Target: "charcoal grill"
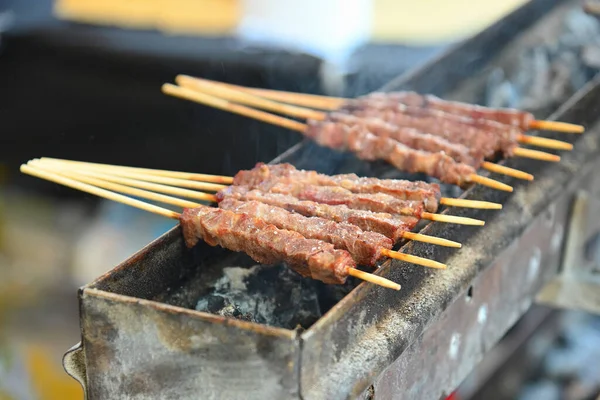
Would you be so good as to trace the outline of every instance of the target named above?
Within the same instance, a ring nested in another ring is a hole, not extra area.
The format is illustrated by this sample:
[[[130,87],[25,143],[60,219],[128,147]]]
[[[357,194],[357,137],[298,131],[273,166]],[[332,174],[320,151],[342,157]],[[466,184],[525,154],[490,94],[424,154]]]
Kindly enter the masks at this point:
[[[560,136],[576,146],[558,165],[511,158],[506,165],[535,173],[535,182],[510,182],[516,187],[513,195],[477,186],[463,193],[463,197],[504,203],[502,212],[445,210],[486,220],[485,228],[429,224],[422,232],[463,242],[459,251],[412,242],[403,245],[410,253],[446,262],[450,269],[438,273],[395,261],[384,262],[379,273],[403,285],[399,293],[368,284],[349,284],[352,290],[310,326],[282,328],[193,310],[193,304],[205,282],[215,278],[226,266],[247,264],[245,257],[201,244],[191,250],[186,249],[179,228],[171,230],[119,266],[79,290],[82,341],[67,352],[63,361],[67,372],[81,383],[89,399],[121,398],[334,399],[358,398],[373,399],[408,398],[437,399],[453,390],[536,299],[550,304],[599,311],[596,242],[600,224],[593,216],[600,204],[600,157],[600,131],[597,108],[600,103],[600,76],[568,98],[549,118],[584,124],[589,130],[582,136]],[[556,23],[578,4],[573,2],[534,0],[479,35],[454,48],[424,68],[390,83],[383,90],[411,89],[472,102],[481,101],[488,72],[498,66],[510,67],[518,50],[555,31]],[[365,163],[303,141],[274,160],[327,173],[354,172],[369,176],[394,177],[401,176],[384,164]],[[321,297],[336,298],[340,291],[323,286],[316,287]],[[576,296],[580,289],[597,297]]]

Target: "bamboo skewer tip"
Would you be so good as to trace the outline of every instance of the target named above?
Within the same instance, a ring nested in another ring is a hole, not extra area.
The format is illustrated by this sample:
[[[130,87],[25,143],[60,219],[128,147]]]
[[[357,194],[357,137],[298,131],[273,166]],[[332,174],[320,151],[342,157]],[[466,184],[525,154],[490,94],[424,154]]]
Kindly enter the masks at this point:
[[[449,215],[443,214],[436,214],[425,212],[423,212],[421,216],[424,220],[425,219],[437,222],[453,223],[457,224],[475,226],[485,226],[485,221],[480,220],[472,218],[456,216]]]
[[[356,269],[357,268],[349,268],[348,272],[349,275],[368,282],[387,288],[399,291],[402,287],[400,285],[388,279]]]
[[[451,198],[441,198],[439,204],[454,207],[458,207],[480,209],[501,209],[503,208],[502,204],[491,202],[474,200]]]
[[[536,150],[529,149],[517,147],[514,151],[514,155],[520,157],[534,159],[542,161],[554,162],[558,162],[562,159],[560,156],[549,153]]]
[[[558,150],[569,150],[569,151],[573,149],[573,145],[570,143],[558,140],[540,137],[527,135],[520,135],[518,141],[521,143],[541,147]]]
[[[513,192],[513,187],[509,185],[503,183],[490,178],[475,174],[472,174],[469,178],[471,182],[476,183],[498,190],[510,192]]]
[[[530,123],[529,127],[530,129],[547,130],[566,133],[575,133],[580,134],[585,131],[585,127],[581,125],[557,121],[539,120],[535,120]]]
[[[437,261],[403,253],[402,253],[387,249],[382,249],[381,254],[388,257],[422,266],[430,268],[439,269],[446,269],[447,267],[446,265]]]
[[[484,161],[481,165],[482,168],[491,172],[497,173],[512,177],[519,179],[531,181],[534,180],[534,175],[530,174],[523,171],[490,162]]]
[[[426,243],[431,244],[443,246],[444,247],[459,248],[463,247],[461,243],[433,236],[416,233],[410,232],[406,232],[402,235],[404,239]]]

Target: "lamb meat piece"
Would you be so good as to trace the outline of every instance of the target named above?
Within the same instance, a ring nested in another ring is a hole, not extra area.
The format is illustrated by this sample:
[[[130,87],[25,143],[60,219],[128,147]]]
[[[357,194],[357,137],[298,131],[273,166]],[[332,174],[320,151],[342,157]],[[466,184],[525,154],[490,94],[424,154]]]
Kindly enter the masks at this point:
[[[494,121],[504,125],[515,127],[523,131],[530,129],[530,125],[535,119],[534,115],[528,112],[513,109],[503,108],[493,108],[462,102],[445,100],[433,95],[423,95],[413,92],[394,92],[390,93],[374,93],[361,98],[366,100],[373,99],[380,101],[387,101],[398,104],[403,104],[407,106],[433,109],[456,115],[467,117],[476,120],[483,120]]]
[[[328,284],[344,284],[349,273],[349,269],[357,266],[348,251],[335,249],[333,245],[320,240],[308,239],[296,232],[281,229],[258,218],[253,217],[247,214],[239,214],[227,210],[202,206],[197,208],[185,209],[180,219],[181,226],[187,246],[192,248],[200,239],[212,246],[218,245],[233,251],[244,252],[257,262],[265,264],[272,264],[285,261],[290,267],[303,276],[323,281]]]
[[[390,138],[376,136],[360,126],[349,127],[342,124],[329,121],[320,121],[308,120],[307,129],[305,135],[321,145],[335,149],[354,152],[358,158],[369,161],[378,160],[385,160],[400,170],[412,173],[423,173],[446,183],[462,186],[470,182],[470,177],[477,171],[469,165],[457,162],[447,155],[442,153],[431,153],[412,149]]]
[[[345,205],[353,209],[404,215],[411,215],[419,218],[424,211],[423,201],[416,201],[400,200],[390,195],[381,193],[375,194],[354,193],[341,187],[333,186],[322,186],[307,184],[303,182],[292,180],[285,182],[275,179],[271,180],[267,180],[256,186],[251,188],[266,192],[285,194],[291,195],[301,200],[307,200],[319,203],[333,205]]]
[[[329,176],[315,171],[297,170],[292,164],[283,164],[269,165],[262,163],[257,163],[253,170],[241,171],[235,174],[233,185],[246,185],[252,187],[256,187],[267,181],[277,181],[286,183],[293,182],[300,182],[315,185],[341,187],[355,193],[382,193],[390,195],[402,200],[419,200],[424,202],[425,209],[429,212],[436,212],[439,206],[441,194],[439,185],[413,181],[371,178],[362,178],[354,174],[346,174]]]
[[[477,169],[484,160],[484,154],[480,149],[472,147],[468,147],[463,144],[451,142],[443,137],[430,134],[410,127],[398,126],[389,123],[377,118],[361,118],[355,115],[337,112],[329,114],[329,120],[342,123],[350,127],[358,125],[363,127],[375,135],[381,137],[387,137],[395,140],[413,149],[425,151],[433,153],[442,152],[451,157],[458,162],[469,165]]]
[[[336,248],[346,250],[351,254],[355,262],[360,265],[377,266],[377,260],[382,257],[381,250],[393,248],[393,241],[378,233],[365,231],[354,225],[346,223],[338,223],[330,220],[317,217],[306,217],[279,207],[256,201],[239,201],[229,196],[219,203],[219,207],[239,214],[247,214],[260,219],[279,228],[297,232],[306,238],[321,240],[333,244]]]
[[[476,150],[486,158],[493,158],[497,152],[501,152],[507,157],[512,156],[514,150],[517,146],[517,130],[511,129],[499,133],[485,130],[476,126],[472,119],[454,115],[435,110],[405,106],[401,104],[392,107],[380,102],[371,102],[367,105],[348,103],[342,110],[359,117],[365,117],[378,118],[397,126],[403,126],[421,130],[430,134],[442,137],[453,143],[458,143]]]
[[[362,108],[375,108],[382,109],[401,110],[405,113],[416,115],[423,115],[448,119],[459,125],[464,125],[476,129],[495,133],[498,138],[501,147],[506,154],[506,149],[512,149],[516,144],[516,140],[522,131],[519,127],[503,123],[489,119],[474,117],[470,115],[464,115],[460,113],[454,113],[444,109],[420,105],[414,106],[411,104],[407,104],[394,100],[382,100],[364,98],[356,103],[362,103]]]
[[[387,213],[376,213],[369,211],[351,209],[344,205],[334,205],[322,204],[312,201],[300,200],[293,196],[275,193],[267,193],[244,186],[231,186],[216,193],[219,201],[230,197],[246,201],[257,201],[276,206],[310,217],[318,217],[337,222],[343,222],[355,225],[365,231],[377,232],[389,238],[395,243],[400,240],[405,232],[410,232],[418,223],[419,219],[411,216],[400,216]]]

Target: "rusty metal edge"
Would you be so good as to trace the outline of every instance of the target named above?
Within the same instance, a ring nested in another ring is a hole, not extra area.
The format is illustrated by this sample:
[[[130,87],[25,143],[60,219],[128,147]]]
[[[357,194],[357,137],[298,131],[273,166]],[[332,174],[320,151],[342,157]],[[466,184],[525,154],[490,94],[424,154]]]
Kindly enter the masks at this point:
[[[262,334],[292,340],[296,340],[296,333],[295,331],[254,323],[232,318],[224,317],[217,315],[190,309],[157,302],[157,301],[136,298],[124,295],[112,293],[97,289],[84,287],[80,292],[80,299],[84,296],[97,297],[125,303],[142,305],[169,314],[186,315],[192,318],[203,320],[217,324],[231,326],[244,330],[259,332]]]

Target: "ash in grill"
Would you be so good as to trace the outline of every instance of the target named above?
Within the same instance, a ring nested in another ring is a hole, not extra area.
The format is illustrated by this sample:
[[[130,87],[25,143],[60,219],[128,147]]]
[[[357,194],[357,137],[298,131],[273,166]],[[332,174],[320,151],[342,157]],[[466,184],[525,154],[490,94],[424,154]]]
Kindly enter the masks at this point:
[[[282,263],[271,265],[257,265],[247,256],[240,254],[224,254],[203,262],[195,269],[193,275],[187,278],[185,285],[171,289],[168,293],[164,293],[158,300],[167,304],[182,306],[210,313],[287,329],[308,328],[358,284],[357,280],[351,278],[343,285],[327,285],[309,278],[304,278]],[[198,252],[206,251],[208,246],[201,244]]]
[[[517,65],[511,65],[510,68],[498,67],[488,75],[483,103],[493,107],[513,107],[531,111],[536,114],[543,114],[556,107],[592,78],[600,69],[600,58],[596,55],[600,53],[600,21],[592,16],[586,14],[580,7],[576,7],[565,15],[558,24],[552,24],[556,30],[560,31],[560,35],[543,35],[548,38],[543,43],[518,49]]]

